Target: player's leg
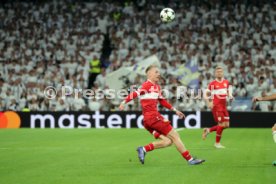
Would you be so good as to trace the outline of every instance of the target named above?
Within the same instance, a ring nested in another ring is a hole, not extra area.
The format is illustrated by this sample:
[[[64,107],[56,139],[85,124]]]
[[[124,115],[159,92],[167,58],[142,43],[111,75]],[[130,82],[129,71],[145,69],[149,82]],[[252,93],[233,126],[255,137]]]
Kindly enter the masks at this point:
[[[206,139],[208,134],[213,132],[216,131],[217,131],[218,127],[218,125],[216,125],[210,128],[205,128],[203,129],[202,138],[204,140]],[[212,110],[212,112],[215,122],[219,123],[218,122],[218,114],[216,110],[214,110],[216,109]]]
[[[164,122],[160,121],[158,122],[152,126],[153,128],[159,132],[164,135],[174,143],[178,151],[182,154],[184,158],[188,161],[192,158],[187,150],[184,145],[178,133],[178,132],[175,131],[171,125],[170,122]]]
[[[230,126],[229,117],[228,120],[223,123],[224,129],[231,127]]]
[[[153,143],[155,149],[164,148],[172,145],[173,142],[167,137],[163,135],[160,135],[159,138],[161,140],[155,141]]]
[[[146,122],[145,121],[144,126],[155,138],[160,140],[151,143],[143,147],[144,152],[148,152],[154,150],[154,149],[163,148],[171,145],[172,143],[172,141],[168,138],[166,136],[162,135],[162,133],[157,130],[160,129],[165,128],[166,130],[169,129],[169,130],[172,128],[169,120],[165,119],[160,115],[158,118],[160,120],[158,121],[152,125],[151,123],[150,125]]]
[[[219,123],[216,133],[216,141],[214,146],[217,148],[225,148],[225,147],[221,145],[220,141],[222,136],[222,133],[224,129],[224,122],[220,122],[222,123]]]
[[[151,143],[148,144],[144,146],[140,146],[137,148],[138,156],[139,159],[142,164],[144,164],[144,163],[146,152],[154,150],[154,145]],[[155,135],[154,132],[154,131],[150,126],[149,127],[145,121],[144,122],[144,128],[149,131],[149,132],[155,136],[160,136],[157,134]]]
[[[167,136],[171,141],[172,139],[172,141],[175,145],[177,149],[180,153],[183,153],[187,151],[186,147],[185,146],[181,140],[179,135],[178,132],[176,132],[173,128],[167,135]]]
[[[173,143],[175,144],[177,149],[181,154],[189,163],[189,164],[194,165],[199,164],[205,161],[206,160],[194,159],[192,158],[189,152],[185,147],[179,136],[179,134],[174,130],[169,121],[162,121],[164,120],[156,122],[155,123],[150,125],[151,126],[146,125],[145,128],[150,131],[153,130],[157,131],[155,132],[160,132],[160,134],[164,135],[167,139],[160,140],[163,142],[160,145],[159,143],[161,142],[158,142],[157,146],[161,146],[158,148],[161,148],[163,146],[167,146],[172,144]],[[146,151],[145,153],[141,148],[143,147],[140,147],[137,149],[139,158],[142,164],[144,164],[144,159]],[[149,149],[152,150],[155,148],[153,143],[149,144]],[[159,136],[161,137],[163,138],[163,136]],[[171,142],[168,141],[171,140]]]
[[[198,159],[194,159],[190,154],[189,151],[188,151],[180,138],[179,134],[173,129],[171,129],[169,133],[167,135],[168,138],[172,140],[172,141],[175,145],[177,149],[182,156],[184,158],[190,163],[188,164],[194,165],[199,164],[205,161],[205,160]]]
[[[224,129],[229,128],[229,122],[228,121],[224,121],[220,123],[219,124],[217,130],[217,132],[216,143],[220,143],[220,142],[222,135]]]
[[[222,146],[220,142],[222,137],[223,130],[229,127],[229,115],[227,111],[223,112],[218,113],[218,120],[219,122],[216,133],[216,140],[215,147],[218,148],[224,148],[226,147]]]
[[[165,136],[154,130],[155,131],[149,131],[154,135],[155,139],[159,139],[158,140],[151,143],[147,145],[143,146],[143,148],[144,152],[148,152],[153,150],[156,149],[167,147],[171,145],[172,143],[172,141],[168,138]]]
[[[160,139],[157,141],[155,141],[146,145],[142,147],[137,147],[138,157],[141,163],[144,164],[145,158],[146,153],[154,150],[155,149],[167,147],[171,145],[172,143],[172,141],[168,138],[160,133],[156,131],[150,126],[145,123],[144,122],[144,126],[156,139]]]

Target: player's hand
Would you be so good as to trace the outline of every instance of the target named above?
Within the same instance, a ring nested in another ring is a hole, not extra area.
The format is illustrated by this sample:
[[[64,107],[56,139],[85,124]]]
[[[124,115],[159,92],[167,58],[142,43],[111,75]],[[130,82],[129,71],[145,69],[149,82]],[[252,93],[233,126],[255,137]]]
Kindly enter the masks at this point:
[[[231,95],[229,95],[230,102],[231,101],[235,100],[233,99],[235,98]]]
[[[124,103],[121,103],[119,107],[119,110],[124,110]]]
[[[262,101],[262,97],[253,97],[252,102]]]
[[[209,104],[208,102],[208,107],[209,109],[213,109],[213,103],[211,101]]]
[[[181,119],[185,118],[185,115],[180,111],[176,111],[176,113],[180,118]]]
[[[276,130],[276,122],[272,128],[272,131],[275,132]]]

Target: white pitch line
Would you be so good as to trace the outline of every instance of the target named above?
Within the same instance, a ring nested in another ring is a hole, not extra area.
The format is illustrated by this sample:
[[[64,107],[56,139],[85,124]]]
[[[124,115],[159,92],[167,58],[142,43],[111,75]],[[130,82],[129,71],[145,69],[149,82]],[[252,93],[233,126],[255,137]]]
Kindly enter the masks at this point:
[[[178,128],[174,130],[178,131],[177,132],[184,130],[184,128]]]

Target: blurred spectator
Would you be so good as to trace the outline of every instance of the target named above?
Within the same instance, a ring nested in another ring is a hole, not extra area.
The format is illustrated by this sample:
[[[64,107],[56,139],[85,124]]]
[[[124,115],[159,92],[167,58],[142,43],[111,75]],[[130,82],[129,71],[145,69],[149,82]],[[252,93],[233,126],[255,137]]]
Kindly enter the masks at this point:
[[[246,97],[247,95],[247,91],[246,91],[244,83],[241,82],[235,90],[234,96],[241,97]]]
[[[102,72],[98,75],[97,76],[95,81],[99,86],[102,90],[103,89],[106,87],[106,81],[105,76],[106,78],[106,73],[105,68],[102,68],[101,71]]]
[[[88,104],[89,104],[88,107],[89,105],[89,110],[94,111],[99,111],[101,109],[101,105],[100,101],[96,100],[96,98],[92,98],[94,99],[90,100]]]
[[[0,96],[0,111],[4,111],[6,108],[4,102],[4,101]]]
[[[78,93],[78,95],[74,97],[72,97],[72,102],[71,106],[72,104],[72,108],[71,110],[77,111],[84,110],[86,105],[84,99],[82,97],[81,93]]]
[[[92,60],[90,62],[90,70],[89,81],[88,88],[90,89],[94,83],[94,82],[99,74],[101,73],[101,63],[99,59],[95,56],[94,56]]]
[[[259,107],[260,111],[265,112],[267,112],[271,110],[271,102],[269,101],[263,101],[266,103],[259,103],[257,104]],[[266,96],[266,92],[264,90],[261,94],[262,97]],[[253,109],[255,110],[256,108],[256,104],[254,107],[253,105]]]
[[[55,110],[58,111],[68,111],[69,110],[69,106],[66,104],[65,104],[64,100],[60,98],[57,103],[56,106]]]

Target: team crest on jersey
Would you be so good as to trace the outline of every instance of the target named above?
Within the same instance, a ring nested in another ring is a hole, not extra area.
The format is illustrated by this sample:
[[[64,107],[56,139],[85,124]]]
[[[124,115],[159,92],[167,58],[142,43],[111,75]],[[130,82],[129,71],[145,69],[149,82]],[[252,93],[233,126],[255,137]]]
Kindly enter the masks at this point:
[[[151,86],[150,90],[148,91],[153,92],[159,92],[159,90],[157,86]]]
[[[222,84],[225,86],[223,87],[227,87],[227,84],[226,83]]]

